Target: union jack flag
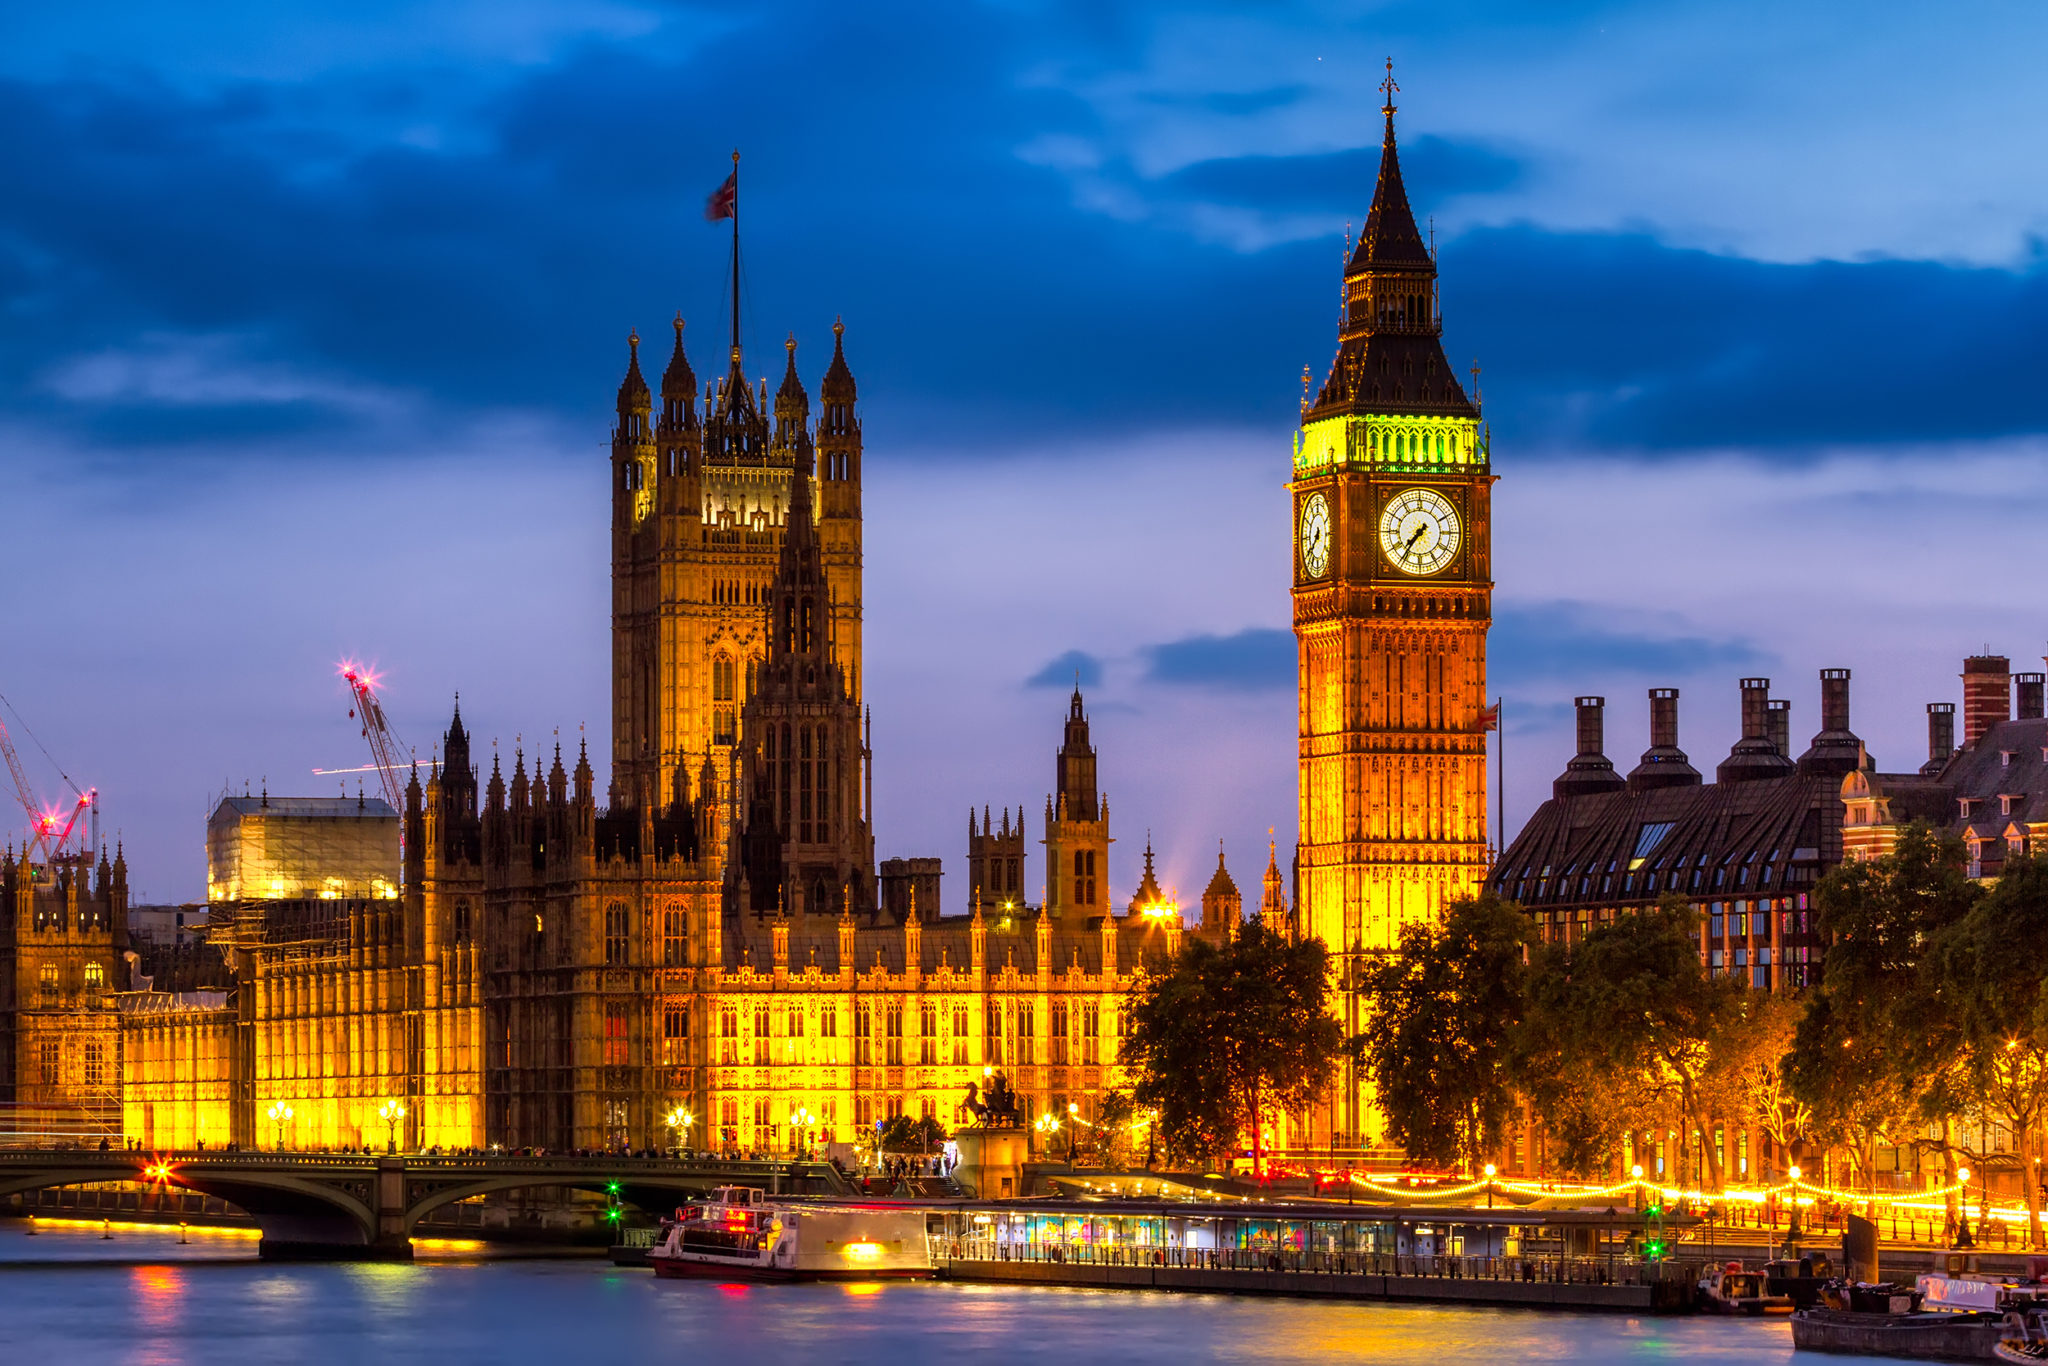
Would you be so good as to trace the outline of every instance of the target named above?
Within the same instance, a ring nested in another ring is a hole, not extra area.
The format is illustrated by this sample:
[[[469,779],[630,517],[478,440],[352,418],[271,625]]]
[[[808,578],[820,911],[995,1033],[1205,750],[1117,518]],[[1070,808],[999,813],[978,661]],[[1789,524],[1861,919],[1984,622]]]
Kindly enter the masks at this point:
[[[737,173],[735,169],[717,190],[712,193],[707,201],[705,215],[708,222],[736,217],[737,205]]]
[[[1483,712],[1481,718],[1483,731],[1490,732],[1499,730],[1501,723],[1501,703],[1498,701]]]

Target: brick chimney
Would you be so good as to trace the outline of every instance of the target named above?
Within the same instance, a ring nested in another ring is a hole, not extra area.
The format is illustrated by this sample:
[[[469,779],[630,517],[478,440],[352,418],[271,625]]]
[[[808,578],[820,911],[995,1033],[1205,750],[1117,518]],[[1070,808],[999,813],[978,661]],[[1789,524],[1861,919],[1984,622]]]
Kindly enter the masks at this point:
[[[1963,669],[1964,746],[1973,747],[1992,726],[2010,717],[2010,689],[2009,658],[1985,655],[1965,658]]]

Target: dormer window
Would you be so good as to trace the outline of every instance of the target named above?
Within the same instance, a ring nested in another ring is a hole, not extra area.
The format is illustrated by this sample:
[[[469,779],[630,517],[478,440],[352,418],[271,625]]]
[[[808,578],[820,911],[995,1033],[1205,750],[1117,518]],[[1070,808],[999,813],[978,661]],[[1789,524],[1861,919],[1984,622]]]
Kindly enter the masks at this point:
[[[1975,814],[1981,799],[1970,797],[1958,798],[1959,813],[1961,818],[1965,820],[1971,819]]]
[[[2025,802],[2025,794],[2000,794],[1999,799],[2001,806],[2001,815],[2010,816]]]
[[[2002,750],[2000,753],[2002,767],[2010,767],[2015,756],[2016,751]]]

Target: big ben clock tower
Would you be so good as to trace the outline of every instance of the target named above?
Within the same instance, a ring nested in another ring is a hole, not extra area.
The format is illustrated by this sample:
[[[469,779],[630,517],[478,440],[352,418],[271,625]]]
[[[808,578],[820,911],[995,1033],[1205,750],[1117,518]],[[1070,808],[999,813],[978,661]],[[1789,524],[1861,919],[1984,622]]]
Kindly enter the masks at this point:
[[[1372,956],[1396,947],[1404,925],[1438,916],[1447,904],[1478,889],[1486,866],[1486,637],[1490,619],[1490,468],[1477,405],[1463,392],[1441,349],[1434,256],[1416,228],[1397,162],[1390,63],[1383,153],[1372,207],[1345,272],[1345,311],[1336,358],[1319,393],[1305,405],[1293,461],[1294,622],[1298,648],[1299,787],[1298,924],[1328,945],[1339,972],[1339,1004],[1347,1034],[1361,1027],[1357,975]],[[1358,1078],[1346,1075],[1328,1112],[1313,1122],[1363,1143],[1375,1126]]]

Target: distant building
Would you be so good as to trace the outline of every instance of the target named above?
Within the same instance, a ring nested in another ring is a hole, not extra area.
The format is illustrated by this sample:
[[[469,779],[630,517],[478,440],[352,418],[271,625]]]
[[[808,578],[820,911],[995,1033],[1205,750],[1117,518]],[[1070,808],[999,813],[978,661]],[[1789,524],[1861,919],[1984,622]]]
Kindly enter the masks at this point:
[[[338,898],[395,899],[398,895],[399,849],[399,813],[381,798],[271,798],[266,790],[260,797],[223,798],[207,823],[208,902],[260,899]]]
[[[17,1134],[35,1141],[83,1141],[119,1131],[119,1035],[114,992],[126,982],[128,870],[118,845],[111,862],[102,850],[96,869],[87,856],[38,863],[10,851],[0,859],[0,1143]]]
[[[2048,718],[2044,718],[2044,673],[2011,674],[2007,656],[1975,656],[1964,661],[1964,744],[1954,746],[1954,704],[1937,702],[1928,706],[1930,760],[1915,774],[1855,774],[1842,786],[1844,852],[1851,858],[1874,858],[1891,851],[1903,826],[1919,820],[1962,840],[1968,852],[1970,877],[1995,880],[2007,858],[2048,854]]]

